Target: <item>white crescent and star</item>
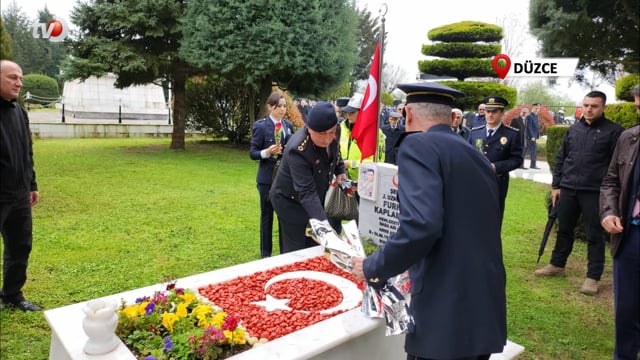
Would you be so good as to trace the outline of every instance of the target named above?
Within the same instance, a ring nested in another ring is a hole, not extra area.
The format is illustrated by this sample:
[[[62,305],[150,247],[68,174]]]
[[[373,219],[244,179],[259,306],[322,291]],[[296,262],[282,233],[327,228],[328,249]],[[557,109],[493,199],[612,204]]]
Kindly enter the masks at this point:
[[[366,103],[361,109],[366,110],[373,102],[377,97],[377,83],[375,77],[371,75],[369,75],[368,83],[367,87],[369,91],[368,98],[367,96]]]
[[[319,311],[320,314],[328,314],[338,311],[349,310],[357,307],[362,299],[362,291],[358,288],[356,284],[349,280],[337,275],[316,271],[294,271],[275,276],[266,283],[264,288],[266,293],[269,287],[275,283],[280,281],[292,279],[307,279],[321,281],[325,282],[337,288],[342,293],[343,297],[342,302],[333,308]],[[252,304],[259,306],[264,307],[266,311],[273,311],[279,309],[289,311],[297,311],[307,313],[310,311],[300,310],[293,310],[286,304],[292,299],[278,299],[266,294],[266,298],[262,301],[252,302]]]

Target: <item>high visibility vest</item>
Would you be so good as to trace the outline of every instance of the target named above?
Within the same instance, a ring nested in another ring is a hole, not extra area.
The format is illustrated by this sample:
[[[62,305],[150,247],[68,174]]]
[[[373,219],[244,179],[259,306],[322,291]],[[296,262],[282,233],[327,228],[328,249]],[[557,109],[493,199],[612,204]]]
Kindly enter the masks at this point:
[[[354,167],[347,167],[347,173],[350,180],[357,180],[358,178],[359,165],[361,161],[361,153],[356,141],[357,140],[351,137],[351,130],[347,127],[348,120],[345,120],[340,123],[341,128],[340,143],[340,150],[342,159],[345,160],[355,161],[356,163]],[[379,157],[378,162],[384,162],[384,150],[386,137],[379,128],[378,139],[378,153]],[[373,155],[362,160],[364,162],[374,162],[374,157]]]

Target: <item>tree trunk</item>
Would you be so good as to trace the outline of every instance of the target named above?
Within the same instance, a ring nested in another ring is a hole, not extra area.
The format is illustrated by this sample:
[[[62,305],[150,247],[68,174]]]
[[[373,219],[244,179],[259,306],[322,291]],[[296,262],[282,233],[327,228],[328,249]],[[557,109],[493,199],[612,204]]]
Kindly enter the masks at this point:
[[[180,73],[175,76],[173,87],[174,94],[173,127],[172,139],[170,149],[185,150],[185,138],[186,116],[186,74]]]

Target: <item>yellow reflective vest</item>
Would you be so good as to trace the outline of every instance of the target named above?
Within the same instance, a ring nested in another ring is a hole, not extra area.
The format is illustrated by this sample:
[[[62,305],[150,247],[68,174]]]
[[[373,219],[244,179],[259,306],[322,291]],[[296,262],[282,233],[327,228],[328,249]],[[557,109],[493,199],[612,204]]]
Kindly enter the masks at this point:
[[[361,159],[361,153],[356,141],[351,135],[351,131],[347,125],[349,120],[343,120],[340,124],[341,129],[340,140],[340,150],[342,158],[345,162],[345,166],[349,179],[354,180],[358,180],[358,172]],[[384,158],[385,136],[379,128],[378,133],[378,155],[379,157],[378,162],[384,162]],[[374,156],[370,156],[361,161],[367,162],[374,162]]]

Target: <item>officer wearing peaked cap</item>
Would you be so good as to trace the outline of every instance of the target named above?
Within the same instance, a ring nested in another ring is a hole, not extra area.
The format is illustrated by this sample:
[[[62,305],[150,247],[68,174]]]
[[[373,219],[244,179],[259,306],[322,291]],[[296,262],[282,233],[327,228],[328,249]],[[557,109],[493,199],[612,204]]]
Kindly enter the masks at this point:
[[[454,89],[434,83],[398,84],[400,89],[407,93],[406,112],[406,132],[400,137],[397,159],[398,169],[399,227],[381,249],[367,258],[353,258],[353,274],[375,288],[382,288],[388,279],[408,269],[411,282],[411,300],[409,310],[414,322],[405,337],[405,349],[410,359],[488,359],[491,353],[502,353],[506,340],[506,280],[501,248],[498,188],[496,184],[496,175],[487,159],[450,128],[452,117],[451,105],[462,93]],[[455,219],[468,219],[462,224]]]
[[[310,218],[321,220],[328,220],[324,210],[325,196],[334,175],[340,183],[346,178],[346,172],[340,155],[336,133],[338,121],[334,106],[329,102],[319,102],[309,113],[306,124],[301,128],[289,139],[279,168],[273,183],[270,194],[270,199],[277,214],[282,230],[282,245],[281,254],[318,245],[313,239],[305,236],[305,231]]]
[[[500,194],[500,200],[501,218],[503,217],[505,205],[505,200],[507,195],[509,183],[509,172],[520,167],[523,161],[523,154],[521,138],[518,130],[502,123],[502,118],[504,114],[504,109],[508,104],[507,100],[499,96],[489,96],[484,99],[486,118],[486,125],[476,127],[471,130],[470,144],[472,145],[489,159],[498,179]]]

